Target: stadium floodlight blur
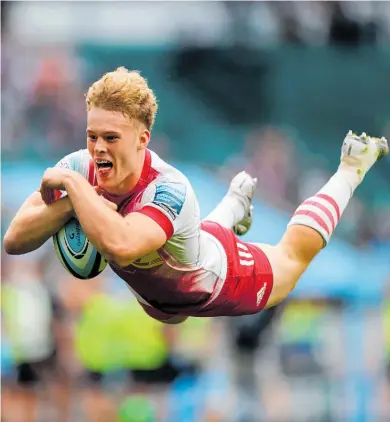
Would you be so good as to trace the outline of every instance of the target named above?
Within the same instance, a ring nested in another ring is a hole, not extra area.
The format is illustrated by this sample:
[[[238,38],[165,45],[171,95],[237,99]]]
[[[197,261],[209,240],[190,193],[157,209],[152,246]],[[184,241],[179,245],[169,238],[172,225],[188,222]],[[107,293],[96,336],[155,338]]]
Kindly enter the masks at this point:
[[[43,170],[68,152],[84,147],[85,131],[83,92],[97,76],[120,65],[141,70],[159,97],[161,112],[157,120],[152,141],[153,149],[176,164],[191,179],[205,216],[212,209],[233,173],[245,166],[259,179],[259,195],[256,199],[253,231],[247,240],[276,241],[283,230],[293,206],[316,191],[335,169],[339,141],[349,127],[389,137],[388,88],[389,62],[388,37],[390,10],[386,2],[343,3],[338,9],[325,2],[302,4],[204,2],[124,2],[114,5],[104,2],[10,2],[2,27],[2,125],[3,227],[7,227],[7,218],[30,192],[38,187]],[[349,414],[352,421],[380,419],[376,400],[382,388],[384,359],[371,344],[382,346],[381,339],[372,339],[369,332],[379,332],[381,314],[378,310],[385,281],[389,277],[390,219],[390,161],[380,163],[375,174],[370,174],[337,230],[332,244],[303,279],[296,295],[325,300],[342,300],[342,312],[336,322],[327,316],[328,329],[339,332],[342,322],[347,334],[339,349],[346,349],[348,366],[341,369],[350,376],[341,383],[349,393],[339,393],[346,401],[359,404],[352,410],[337,406],[334,380],[329,392],[330,413],[337,421],[337,414]],[[362,371],[364,359],[378,360],[368,373]],[[341,356],[335,354],[332,360],[321,357],[328,367]],[[368,345],[368,357],[363,355],[362,342]],[[295,408],[297,421],[306,419]],[[325,341],[334,347],[334,334]],[[278,418],[271,415],[267,422]]]

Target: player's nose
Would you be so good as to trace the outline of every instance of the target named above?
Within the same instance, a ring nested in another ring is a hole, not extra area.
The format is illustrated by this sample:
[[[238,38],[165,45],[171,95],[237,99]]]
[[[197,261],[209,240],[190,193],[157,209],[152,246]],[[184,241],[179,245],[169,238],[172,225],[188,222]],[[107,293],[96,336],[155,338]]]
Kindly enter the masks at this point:
[[[100,154],[106,152],[107,150],[104,140],[101,140],[103,139],[99,137],[95,143],[95,148],[94,146],[95,153]]]

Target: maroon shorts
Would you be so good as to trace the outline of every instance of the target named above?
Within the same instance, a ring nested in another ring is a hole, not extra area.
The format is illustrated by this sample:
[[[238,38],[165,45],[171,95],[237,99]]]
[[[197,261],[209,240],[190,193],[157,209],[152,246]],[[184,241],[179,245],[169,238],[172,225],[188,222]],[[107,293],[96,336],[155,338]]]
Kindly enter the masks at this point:
[[[216,289],[207,302],[194,306],[189,304],[181,309],[180,315],[184,315],[200,317],[229,316],[237,316],[257,313],[266,306],[272,291],[273,283],[273,275],[271,266],[264,252],[258,247],[252,244],[241,241],[231,230],[211,221],[204,221],[201,225],[202,230],[208,232],[220,241],[225,250],[227,258],[227,278],[216,283]],[[176,315],[141,304],[147,313],[152,317],[164,321]]]

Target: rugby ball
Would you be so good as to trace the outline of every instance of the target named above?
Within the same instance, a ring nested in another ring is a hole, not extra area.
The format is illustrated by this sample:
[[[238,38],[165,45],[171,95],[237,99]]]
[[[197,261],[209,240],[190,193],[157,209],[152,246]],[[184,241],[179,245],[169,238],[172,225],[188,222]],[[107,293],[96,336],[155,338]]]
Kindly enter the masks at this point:
[[[81,225],[78,220],[73,218],[53,236],[54,247],[58,258],[66,270],[75,277],[81,279],[90,279],[95,277],[101,273],[107,266],[107,262],[105,259],[89,241],[82,229]]]

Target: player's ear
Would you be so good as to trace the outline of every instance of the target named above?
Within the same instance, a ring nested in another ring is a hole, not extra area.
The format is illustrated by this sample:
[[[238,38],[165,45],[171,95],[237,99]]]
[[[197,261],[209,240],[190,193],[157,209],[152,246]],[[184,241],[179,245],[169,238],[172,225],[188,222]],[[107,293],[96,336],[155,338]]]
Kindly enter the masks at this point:
[[[138,150],[146,149],[149,143],[150,139],[150,132],[145,128],[143,128],[140,133],[138,141]]]

